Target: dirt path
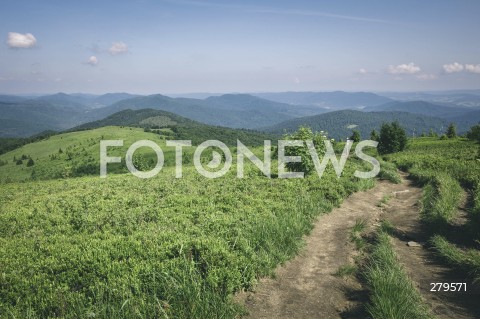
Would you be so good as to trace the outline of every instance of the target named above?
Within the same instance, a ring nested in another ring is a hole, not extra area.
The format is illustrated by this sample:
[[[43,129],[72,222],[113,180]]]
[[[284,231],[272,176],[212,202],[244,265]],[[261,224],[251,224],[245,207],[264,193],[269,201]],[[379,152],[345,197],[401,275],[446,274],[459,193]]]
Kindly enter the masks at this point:
[[[265,278],[261,280],[254,293],[248,292],[237,295],[238,301],[245,304],[249,312],[248,318],[267,318],[271,319],[280,318],[363,318],[367,316],[362,312],[365,295],[359,282],[352,278],[346,279],[335,277],[334,273],[341,267],[352,262],[355,250],[349,239],[350,230],[357,219],[366,219],[368,226],[377,223],[381,210],[377,205],[384,195],[392,193],[404,187],[380,180],[375,187],[367,191],[355,193],[346,199],[340,207],[325,215],[320,216],[314,228],[309,236],[305,238],[306,245],[303,251],[295,258],[276,270],[276,279]]]
[[[402,183],[397,185],[382,180],[373,188],[365,192],[358,192],[346,199],[341,206],[330,213],[319,217],[311,234],[305,238],[306,246],[298,256],[277,269],[275,279],[268,278],[262,279],[254,292],[243,292],[236,296],[237,301],[245,305],[250,314],[246,318],[258,319],[265,318],[273,319],[284,318],[366,318],[370,317],[364,311],[364,305],[367,300],[367,294],[363,289],[361,283],[354,278],[345,279],[334,276],[335,272],[342,266],[352,263],[357,251],[349,240],[350,230],[357,219],[365,219],[370,228],[378,224],[379,219],[386,219],[392,222],[397,230],[393,237],[394,248],[407,273],[421,293],[426,303],[437,318],[480,318],[479,295],[430,292],[430,282],[464,282],[465,278],[460,278],[449,268],[441,264],[432,251],[424,247],[427,238],[419,219],[422,190],[406,179],[406,174],[402,174]],[[377,207],[383,196],[392,196],[387,204]],[[411,247],[406,244],[410,241],[420,242],[421,247]]]
[[[397,230],[393,240],[395,250],[401,262],[405,268],[409,276],[414,282],[422,295],[426,303],[437,318],[480,318],[480,295],[472,294],[445,292],[431,292],[430,283],[435,282],[449,283],[466,281],[465,277],[442,264],[431,250],[424,247],[428,239],[426,232],[422,228],[419,217],[419,203],[422,194],[421,189],[415,187],[406,179],[404,174],[403,182],[398,186],[405,191],[399,193],[387,203],[382,219],[390,220]],[[422,247],[411,247],[406,244],[410,241],[418,242]],[[465,212],[460,207],[459,219],[464,218]],[[465,201],[461,204],[465,206]]]

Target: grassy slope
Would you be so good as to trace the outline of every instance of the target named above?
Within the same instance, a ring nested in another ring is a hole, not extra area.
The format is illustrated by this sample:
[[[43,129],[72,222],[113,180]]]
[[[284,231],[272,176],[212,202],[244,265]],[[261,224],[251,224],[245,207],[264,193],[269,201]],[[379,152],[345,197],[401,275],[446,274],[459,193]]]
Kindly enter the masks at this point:
[[[92,317],[131,318],[135,317],[184,318],[231,318],[239,312],[228,299],[232,292],[253,285],[258,276],[269,274],[276,265],[294,255],[300,246],[302,236],[310,230],[315,217],[337,205],[351,192],[372,185],[371,181],[359,180],[351,176],[356,162],[350,161],[344,175],[339,181],[330,168],[320,181],[316,175],[306,179],[279,180],[262,177],[252,166],[248,165],[248,178],[236,179],[234,167],[225,177],[214,180],[202,178],[191,165],[186,168],[183,179],[174,179],[173,168],[164,169],[155,179],[141,180],[129,175],[112,175],[105,179],[92,177],[2,185],[0,201],[0,318],[60,317],[65,318]],[[126,129],[123,133],[132,135],[140,132]],[[56,149],[57,145],[44,152],[46,156]],[[105,128],[101,131],[107,136],[109,128]]]
[[[124,147],[109,147],[108,156],[125,156],[126,151],[133,142],[145,139],[154,141],[161,146],[166,158],[165,166],[174,164],[174,148],[165,146],[165,141],[160,135],[146,132],[139,128],[103,127],[97,129],[77,132],[73,132],[52,136],[47,139],[34,143],[28,144],[0,156],[0,160],[7,163],[0,167],[0,182],[11,181],[20,181],[31,180],[33,170],[37,179],[47,179],[65,177],[75,175],[75,169],[84,166],[90,167],[89,174],[99,174],[99,164],[100,140],[117,139],[124,140]],[[26,166],[27,160],[24,160],[22,165],[16,165],[12,158],[20,159],[22,155],[31,156],[35,163],[31,168]],[[153,158],[153,152],[148,149],[138,149],[139,154],[144,154],[147,159]],[[109,165],[109,170],[117,172],[121,170],[118,165]],[[58,153],[61,148],[63,153]],[[69,153],[72,159],[69,160]]]

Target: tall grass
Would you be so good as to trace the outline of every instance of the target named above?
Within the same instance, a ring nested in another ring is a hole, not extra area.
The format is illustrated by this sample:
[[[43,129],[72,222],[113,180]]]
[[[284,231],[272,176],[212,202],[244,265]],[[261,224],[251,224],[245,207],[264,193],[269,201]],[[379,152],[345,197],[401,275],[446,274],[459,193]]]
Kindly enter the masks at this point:
[[[365,276],[370,292],[370,301],[367,306],[367,310],[374,319],[427,318],[433,318],[433,317],[423,302],[420,295],[400,264],[390,242],[390,238],[386,232],[379,231],[367,266],[365,270]]]
[[[479,182],[471,192],[472,196],[472,204],[470,210],[470,227],[472,231],[473,235],[475,239],[480,240],[480,184]]]
[[[378,177],[379,178],[383,180],[387,180],[397,184],[401,183],[401,178],[397,171],[395,164],[383,161],[381,161],[380,170]]]
[[[434,235],[430,241],[433,247],[443,259],[447,261],[451,265],[466,271],[473,277],[476,282],[480,283],[480,252],[474,249],[464,250],[459,248],[453,244],[449,242],[443,237],[439,235]]]
[[[424,188],[424,192],[422,200],[422,219],[437,230],[441,230],[445,228],[448,223],[455,217],[462,194],[462,188],[458,182],[447,174],[438,173],[434,176],[432,176],[430,181]]]

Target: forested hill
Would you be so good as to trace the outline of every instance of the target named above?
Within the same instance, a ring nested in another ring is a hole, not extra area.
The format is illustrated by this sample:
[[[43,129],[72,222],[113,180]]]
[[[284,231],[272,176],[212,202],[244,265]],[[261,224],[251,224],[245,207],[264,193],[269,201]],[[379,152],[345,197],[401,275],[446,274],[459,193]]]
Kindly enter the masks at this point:
[[[297,130],[299,126],[306,125],[317,131],[323,130],[327,132],[330,137],[344,140],[352,134],[352,130],[358,130],[364,139],[369,137],[371,131],[375,129],[378,131],[382,123],[387,122],[398,121],[402,127],[404,127],[409,135],[427,132],[431,129],[439,133],[446,129],[447,124],[445,120],[438,118],[418,114],[414,114],[403,112],[365,112],[353,110],[342,110],[318,115],[293,119],[273,126],[264,128],[264,130],[271,133],[280,134]]]
[[[128,109],[113,114],[101,120],[96,121],[83,124],[72,129],[69,131],[76,131],[92,129],[109,126],[124,126],[141,127],[166,136],[171,139],[178,139],[191,140],[193,144],[198,144],[208,140],[219,140],[229,145],[236,145],[237,138],[247,145],[263,145],[263,141],[267,139],[276,139],[274,134],[245,129],[235,129],[224,127],[209,125],[194,121],[172,113],[160,110],[147,109],[133,110]]]

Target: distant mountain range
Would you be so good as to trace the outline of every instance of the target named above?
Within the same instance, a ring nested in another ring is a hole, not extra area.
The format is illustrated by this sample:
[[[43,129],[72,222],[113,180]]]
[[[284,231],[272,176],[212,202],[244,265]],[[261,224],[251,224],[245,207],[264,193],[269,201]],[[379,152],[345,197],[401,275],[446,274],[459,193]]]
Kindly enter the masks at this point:
[[[313,117],[321,122],[307,121],[314,126],[342,136],[348,132],[341,129],[331,129],[335,126],[332,120],[338,121],[339,128],[345,121],[363,123],[370,117],[374,121],[383,121],[383,117],[371,113],[385,112],[384,116],[390,118],[399,112],[406,112],[412,116],[403,115],[398,119],[404,127],[420,129],[418,120],[420,115],[427,116],[423,120],[431,123],[433,128],[438,129],[446,123],[453,122],[457,124],[459,132],[465,132],[471,126],[480,121],[480,107],[471,106],[478,95],[471,93],[454,92],[450,94],[415,93],[396,93],[402,101],[390,99],[396,94],[392,93],[387,97],[367,92],[337,92],[294,92],[250,94],[229,94],[209,96],[203,99],[187,97],[171,97],[160,94],[141,96],[124,93],[111,93],[100,95],[58,93],[51,95],[32,97],[23,97],[8,95],[0,95],[0,137],[27,137],[46,130],[62,131],[87,123],[101,120],[121,111],[151,109],[169,112],[197,122],[217,126],[251,129],[267,128],[271,131],[280,132],[285,124],[289,129],[295,125],[286,123],[297,123],[296,119],[324,114],[324,117]],[[472,101],[470,106],[448,103],[438,104],[421,100],[407,100],[411,97],[439,98],[445,101]],[[340,110],[359,110],[355,113],[329,113]],[[329,118],[328,129],[319,127],[326,124],[319,120]],[[347,119],[341,120],[338,114],[348,115]]]
[[[372,93],[366,92],[350,92],[336,91],[334,92],[293,92],[271,93],[266,93],[254,94],[257,96],[274,101],[297,105],[311,105],[326,108],[331,110],[346,109],[359,109],[370,106],[375,106],[387,103],[393,101],[392,99]]]
[[[92,111],[90,115],[92,115],[97,118],[102,118],[121,110],[151,108],[170,112],[201,122],[208,124],[237,128],[246,128],[251,129],[270,125],[284,121],[295,117],[322,113],[326,111],[325,109],[309,106],[295,106],[287,104],[275,102],[245,94],[228,94],[220,96],[215,96],[204,99],[180,98],[172,98],[164,95],[156,94],[157,95],[144,96],[120,101],[109,106]]]
[[[95,95],[81,94],[80,93],[74,94],[57,93],[52,95],[42,96],[33,100],[40,100],[48,102],[56,106],[68,106],[82,108],[92,109],[104,107],[125,99],[133,98],[139,96],[126,93],[109,93],[99,96]]]

